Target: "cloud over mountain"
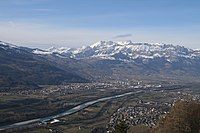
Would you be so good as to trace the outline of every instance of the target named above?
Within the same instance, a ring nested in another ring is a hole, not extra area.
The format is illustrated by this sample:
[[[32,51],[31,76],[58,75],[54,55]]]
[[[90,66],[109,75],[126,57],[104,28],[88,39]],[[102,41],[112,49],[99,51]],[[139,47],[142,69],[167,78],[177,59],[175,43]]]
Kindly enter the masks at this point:
[[[118,39],[119,37],[119,39],[122,38],[132,37],[132,34],[120,34],[122,35],[118,35],[114,37],[114,38]]]

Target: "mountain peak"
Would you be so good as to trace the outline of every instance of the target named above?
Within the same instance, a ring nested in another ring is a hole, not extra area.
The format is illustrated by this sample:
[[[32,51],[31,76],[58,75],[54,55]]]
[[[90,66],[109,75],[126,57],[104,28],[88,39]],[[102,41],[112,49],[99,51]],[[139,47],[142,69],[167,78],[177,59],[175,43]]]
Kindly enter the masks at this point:
[[[92,48],[98,47],[107,46],[113,45],[116,44],[112,41],[99,41],[89,46]]]
[[[131,40],[126,40],[128,41],[121,41],[117,42],[118,44],[123,45],[128,45],[133,44]]]

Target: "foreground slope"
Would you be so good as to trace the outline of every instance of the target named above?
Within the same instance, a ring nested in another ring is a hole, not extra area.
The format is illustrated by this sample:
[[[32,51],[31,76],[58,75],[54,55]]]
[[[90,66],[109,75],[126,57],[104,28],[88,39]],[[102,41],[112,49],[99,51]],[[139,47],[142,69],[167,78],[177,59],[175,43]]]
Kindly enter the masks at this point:
[[[176,102],[174,107],[172,107],[171,111],[165,116],[167,117],[162,118],[157,125],[157,127],[151,131],[154,133],[192,133],[199,133],[200,131],[200,105],[199,101],[179,101],[177,102]]]

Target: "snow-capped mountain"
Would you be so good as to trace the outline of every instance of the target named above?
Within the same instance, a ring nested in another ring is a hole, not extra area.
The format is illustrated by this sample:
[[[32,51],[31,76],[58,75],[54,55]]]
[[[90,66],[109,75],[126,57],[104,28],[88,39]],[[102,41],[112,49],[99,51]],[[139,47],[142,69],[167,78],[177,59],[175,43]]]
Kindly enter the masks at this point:
[[[137,59],[149,59],[160,58],[164,58],[170,62],[175,60],[180,57],[181,58],[188,58],[192,59],[200,57],[200,52],[197,50],[190,49],[182,46],[169,44],[165,44],[155,43],[156,44],[150,43],[134,43],[130,41],[119,42],[107,41],[100,41],[96,43],[86,47],[76,48],[78,49],[62,48],[51,48],[44,51],[34,51],[34,53],[39,54],[51,54],[56,53],[60,54],[64,56],[68,56],[72,58],[82,59],[83,58],[99,58],[117,60],[129,61]]]
[[[53,47],[46,50],[38,49],[39,48],[33,49],[25,47],[21,47],[11,44],[3,42],[0,42],[0,71],[0,81],[4,82],[4,86],[11,86],[14,80],[18,84],[58,84],[64,82],[74,82],[97,81],[122,80],[138,78],[145,78],[158,77],[158,79],[168,77],[180,79],[187,77],[186,80],[190,77],[191,80],[196,80],[200,79],[200,50],[195,50],[177,45],[153,43],[134,43],[130,41],[119,42],[107,41],[100,41],[89,46],[78,48],[57,48]]]

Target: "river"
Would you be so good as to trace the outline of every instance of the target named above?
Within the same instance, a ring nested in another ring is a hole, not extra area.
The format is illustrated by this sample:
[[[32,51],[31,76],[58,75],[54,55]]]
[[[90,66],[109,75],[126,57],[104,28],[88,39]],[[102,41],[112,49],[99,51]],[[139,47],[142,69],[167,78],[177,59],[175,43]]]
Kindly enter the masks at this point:
[[[133,94],[136,94],[141,92],[143,91],[138,91],[134,92],[131,92],[125,93],[118,95],[116,95],[108,97],[101,98],[96,100],[87,102],[74,107],[64,112],[54,115],[49,116],[47,117],[34,119],[21,122],[20,122],[13,124],[1,127],[0,126],[0,131],[8,129],[15,128],[26,125],[35,123],[39,122],[37,123],[44,123],[54,119],[69,115],[70,115],[79,111],[83,109],[96,103],[97,103],[109,100],[116,98],[118,98]]]

